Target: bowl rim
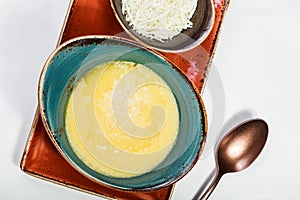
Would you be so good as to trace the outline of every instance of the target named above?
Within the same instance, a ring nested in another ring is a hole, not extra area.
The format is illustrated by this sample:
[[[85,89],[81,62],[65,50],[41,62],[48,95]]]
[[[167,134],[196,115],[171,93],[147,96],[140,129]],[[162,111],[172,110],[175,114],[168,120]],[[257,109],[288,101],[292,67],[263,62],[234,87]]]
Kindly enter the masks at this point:
[[[204,149],[206,142],[208,126],[207,114],[204,103],[201,96],[199,91],[194,84],[180,68],[173,63],[167,58],[162,55],[158,52],[152,49],[149,49],[136,42],[129,39],[124,38],[115,36],[105,35],[88,35],[74,38],[63,43],[56,48],[50,55],[46,61],[43,67],[39,78],[38,89],[38,106],[40,115],[48,136],[58,151],[62,156],[74,169],[87,178],[92,181],[109,187],[115,189],[136,192],[147,191],[151,191],[163,188],[171,185],[175,183],[185,176],[195,165],[199,159]],[[203,127],[202,131],[202,139],[200,143],[200,147],[197,151],[196,157],[190,164],[188,167],[183,169],[179,175],[174,178],[170,180],[154,186],[143,188],[130,188],[117,186],[113,184],[107,183],[101,180],[94,177],[88,173],[83,170],[72,161],[67,154],[61,147],[55,137],[54,131],[52,130],[48,120],[46,116],[46,110],[43,103],[43,88],[45,77],[46,72],[50,64],[54,57],[58,54],[65,48],[75,42],[88,39],[93,39],[101,41],[109,39],[115,40],[127,43],[130,45],[137,47],[149,52],[162,59],[169,64],[175,70],[185,77],[187,83],[191,86],[197,97],[198,102],[201,107],[201,114]]]
[[[212,30],[215,22],[215,15],[214,0],[208,0],[206,1],[210,1],[212,14],[211,15],[210,19],[211,23],[208,29],[205,30],[205,34],[199,38],[189,45],[183,48],[175,50],[170,50],[162,48],[151,46],[153,45],[148,44],[142,40],[138,38],[128,30],[126,26],[125,26],[117,12],[116,8],[114,5],[115,0],[108,0],[110,1],[110,5],[113,11],[115,17],[125,32],[138,43],[142,44],[142,45],[147,47],[149,49],[155,49],[162,52],[169,53],[178,53],[188,51],[194,48],[200,44],[208,37]]]

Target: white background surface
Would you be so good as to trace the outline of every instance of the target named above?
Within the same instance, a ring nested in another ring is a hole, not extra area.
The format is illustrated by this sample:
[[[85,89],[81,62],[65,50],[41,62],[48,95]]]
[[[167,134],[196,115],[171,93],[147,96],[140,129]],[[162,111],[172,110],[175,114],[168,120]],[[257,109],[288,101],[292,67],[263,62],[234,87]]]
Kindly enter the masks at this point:
[[[300,159],[300,123],[300,80],[299,76],[300,30],[299,22],[300,18],[300,1],[294,0],[247,0],[232,0],[224,22],[214,61],[215,66],[221,77],[225,94],[225,126],[229,127],[243,119],[253,116],[261,117],[267,121],[270,129],[269,136],[266,146],[259,158],[245,171],[235,174],[224,175],[210,199],[254,200],[300,199]],[[66,200],[99,199],[98,197],[34,178],[22,172],[19,167],[20,160],[32,122],[37,103],[37,84],[40,71],[46,59],[55,47],[67,8],[69,2],[65,0],[0,0],[0,132],[1,136],[0,145],[0,199],[6,200],[15,199],[46,199]],[[200,160],[192,171],[176,185],[173,198],[177,200],[190,199],[210,173],[214,166],[213,153],[205,158]],[[209,107],[213,107],[208,90],[203,97]],[[208,116],[213,108],[208,108]]]

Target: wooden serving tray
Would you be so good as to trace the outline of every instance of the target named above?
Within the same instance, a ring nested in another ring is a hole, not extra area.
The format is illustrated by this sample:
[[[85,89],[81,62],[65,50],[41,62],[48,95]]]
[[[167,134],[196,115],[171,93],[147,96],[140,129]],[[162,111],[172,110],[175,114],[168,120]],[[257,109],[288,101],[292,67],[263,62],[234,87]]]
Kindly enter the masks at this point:
[[[110,187],[93,182],[82,175],[70,166],[59,153],[48,136],[42,122],[40,115],[39,110],[37,109],[24,153],[20,165],[21,169],[25,172],[31,175],[72,188],[89,193],[112,199],[126,199],[130,200],[139,199],[159,199],[163,200],[171,198],[174,185],[162,189],[146,192],[133,192],[114,189]],[[58,45],[66,41],[75,37],[87,35],[120,35],[124,37],[130,37],[124,31],[117,21],[109,4],[109,0],[71,0],[58,43]],[[213,29],[207,39],[201,44],[191,50],[181,53],[161,53],[176,65],[180,67],[195,84],[201,93],[202,92],[216,48],[219,34],[223,19],[229,4],[229,0],[214,0],[215,6],[215,21]]]

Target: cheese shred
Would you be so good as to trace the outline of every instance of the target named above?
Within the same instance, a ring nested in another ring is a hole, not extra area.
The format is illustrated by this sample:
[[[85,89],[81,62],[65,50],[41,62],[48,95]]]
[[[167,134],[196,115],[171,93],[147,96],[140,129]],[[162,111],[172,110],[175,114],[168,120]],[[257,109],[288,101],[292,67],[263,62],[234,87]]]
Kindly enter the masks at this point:
[[[136,31],[140,34],[151,39],[155,39],[162,42],[165,40],[170,40],[175,36],[181,33],[181,31],[192,27],[193,25],[191,19],[196,9],[197,5],[197,0],[122,0],[122,12],[130,26]]]

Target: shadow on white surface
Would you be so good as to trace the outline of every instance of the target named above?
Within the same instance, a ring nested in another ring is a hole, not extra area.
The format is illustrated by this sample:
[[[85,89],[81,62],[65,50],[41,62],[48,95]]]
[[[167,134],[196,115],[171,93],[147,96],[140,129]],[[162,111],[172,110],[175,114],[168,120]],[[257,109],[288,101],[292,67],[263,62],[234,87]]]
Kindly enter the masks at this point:
[[[234,128],[245,121],[247,121],[251,119],[257,118],[257,115],[255,111],[256,110],[250,109],[246,110],[243,110],[239,112],[234,115],[228,120],[227,121],[224,125],[222,129],[219,133],[215,144],[214,149],[216,151],[217,146],[220,140],[228,133]]]
[[[205,159],[212,151],[216,141],[219,133],[222,128],[224,123],[225,113],[225,107],[226,99],[225,95],[224,88],[221,77],[214,63],[212,63],[210,69],[209,75],[206,82],[203,93],[201,95],[205,104],[206,111],[208,120],[208,131],[204,149],[201,155],[200,160]]]

